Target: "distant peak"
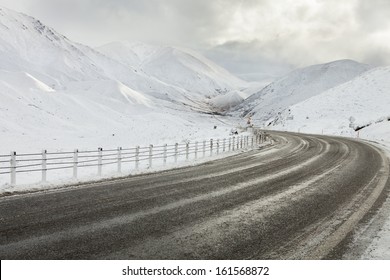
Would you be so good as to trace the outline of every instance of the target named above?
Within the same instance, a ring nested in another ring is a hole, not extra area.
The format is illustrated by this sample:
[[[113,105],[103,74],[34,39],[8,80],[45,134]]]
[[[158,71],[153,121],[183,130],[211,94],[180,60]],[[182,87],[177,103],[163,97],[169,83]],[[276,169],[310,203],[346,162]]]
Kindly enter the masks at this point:
[[[326,63],[327,65],[334,64],[363,64],[359,62],[351,59],[339,59],[341,60],[337,60]]]

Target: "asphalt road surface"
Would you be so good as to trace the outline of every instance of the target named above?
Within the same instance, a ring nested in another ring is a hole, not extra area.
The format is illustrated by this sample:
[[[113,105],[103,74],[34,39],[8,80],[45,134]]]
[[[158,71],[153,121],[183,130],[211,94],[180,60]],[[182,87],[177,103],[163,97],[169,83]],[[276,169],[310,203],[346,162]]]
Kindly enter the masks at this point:
[[[310,259],[337,258],[347,246],[351,235],[369,215],[373,215],[390,188],[388,160],[378,148],[362,142],[342,138],[274,132],[274,145],[194,167],[180,169],[148,175],[137,176],[119,180],[38,193],[18,195],[0,198],[0,259]]]

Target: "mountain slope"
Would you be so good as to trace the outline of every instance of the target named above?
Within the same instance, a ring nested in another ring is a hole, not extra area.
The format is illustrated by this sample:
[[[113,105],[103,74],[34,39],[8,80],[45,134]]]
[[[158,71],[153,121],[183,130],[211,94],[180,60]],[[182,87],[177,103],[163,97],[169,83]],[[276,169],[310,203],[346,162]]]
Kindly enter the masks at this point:
[[[104,80],[117,80],[142,94],[148,94],[175,102],[175,98],[181,96],[186,90],[162,82],[155,78],[137,72],[137,70],[122,64],[86,46],[71,41],[64,36],[43,24],[38,19],[3,8],[0,8],[0,64],[3,70],[28,73],[54,89],[67,90],[70,85],[74,88],[74,83],[87,81]]]
[[[165,83],[171,84],[175,86],[183,88],[193,94],[197,94],[201,96],[214,96],[234,90],[240,87],[246,86],[246,82],[242,81],[214,63],[194,51],[185,49],[162,46],[153,46],[141,43],[119,42],[114,42],[98,48],[98,50],[106,55],[124,63],[130,67],[137,67],[141,71],[160,80]]]
[[[362,74],[354,79],[290,107],[284,111],[272,121],[272,126],[277,129],[306,132],[356,136],[358,131],[363,135],[378,123],[382,123],[381,127],[387,127],[387,131],[390,131],[390,67],[382,67],[373,69]]]
[[[11,11],[4,8],[0,8],[0,60],[2,68],[11,71],[25,71],[36,77],[40,80],[54,88],[64,88],[66,82],[72,81],[92,79],[100,79],[104,78],[104,74],[102,70],[97,67],[92,60],[87,57],[80,48],[65,37],[59,34],[39,21],[29,16]]]
[[[260,122],[264,122],[274,117],[280,112],[286,109],[287,107],[317,95],[331,88],[348,81],[370,69],[370,66],[349,60],[341,60],[325,64],[315,65],[301,69],[298,69],[283,77],[275,81],[258,92],[252,95],[233,110],[244,116],[251,115]]]
[[[25,72],[54,89],[65,90],[70,87],[74,88],[74,83],[97,80],[117,80],[132,89],[152,97],[168,101],[179,105],[183,104],[192,105],[199,102],[206,104],[205,96],[212,94],[217,95],[221,91],[229,91],[235,89],[237,85],[243,82],[228,73],[223,69],[198,55],[186,53],[167,47],[162,48],[139,44],[133,56],[141,56],[143,66],[148,72],[139,69],[140,61],[134,61],[128,59],[133,54],[127,49],[119,56],[112,58],[86,46],[71,41],[34,18],[1,7],[0,12],[0,64],[3,70]],[[165,56],[161,54],[168,54],[167,50],[172,50],[172,55]],[[176,67],[172,65],[180,65],[184,67]]]
[[[133,67],[109,57],[87,46],[75,43],[32,17],[0,7],[0,153],[7,153],[11,150],[22,152],[43,149],[59,149],[90,148],[94,147],[145,144],[186,140],[221,135],[225,131],[213,131],[213,125],[220,124],[217,120],[210,120],[210,116],[203,116],[193,112],[191,106],[201,106],[204,110],[208,109],[204,95],[194,94],[183,85],[176,85],[165,82],[138,69],[137,64]]]

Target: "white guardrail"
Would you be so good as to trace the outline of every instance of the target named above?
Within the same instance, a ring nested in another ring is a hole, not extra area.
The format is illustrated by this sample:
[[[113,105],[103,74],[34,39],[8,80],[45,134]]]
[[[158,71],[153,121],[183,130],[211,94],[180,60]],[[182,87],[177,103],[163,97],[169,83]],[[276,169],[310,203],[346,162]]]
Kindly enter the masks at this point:
[[[242,149],[253,149],[260,144],[267,141],[267,134],[263,133],[256,133],[252,136],[238,136],[225,139],[210,140],[208,141],[168,145],[156,146],[151,145],[147,147],[121,148],[105,150],[101,148],[83,151],[77,149],[67,152],[49,152],[44,149],[41,153],[19,154],[14,151],[7,155],[0,155],[0,176],[9,176],[9,184],[16,187],[17,181],[17,175],[21,173],[27,174],[40,173],[40,183],[48,183],[47,176],[49,172],[55,171],[70,170],[69,178],[73,173],[73,179],[77,181],[79,172],[84,168],[95,168],[95,176],[103,177],[103,167],[107,166],[111,166],[110,171],[122,173],[125,165],[127,173],[135,170],[152,168],[155,163],[162,167],[168,164],[176,165],[179,161],[188,161],[191,159],[198,159],[223,153],[235,151]]]

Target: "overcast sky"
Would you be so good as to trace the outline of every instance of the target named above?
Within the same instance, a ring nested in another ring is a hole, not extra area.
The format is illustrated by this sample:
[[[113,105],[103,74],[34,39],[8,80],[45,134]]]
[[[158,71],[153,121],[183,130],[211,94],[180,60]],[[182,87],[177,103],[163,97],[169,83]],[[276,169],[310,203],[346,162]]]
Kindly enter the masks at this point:
[[[262,73],[272,75],[279,75],[288,69],[347,58],[375,65],[390,65],[390,0],[384,0],[0,0],[0,5],[32,15],[72,40],[93,46],[98,46],[113,41],[123,40],[153,42],[159,44],[182,46],[199,50],[234,73]]]

